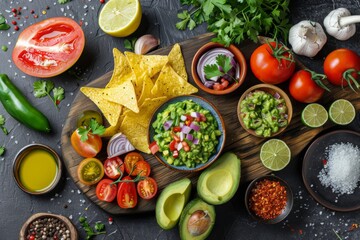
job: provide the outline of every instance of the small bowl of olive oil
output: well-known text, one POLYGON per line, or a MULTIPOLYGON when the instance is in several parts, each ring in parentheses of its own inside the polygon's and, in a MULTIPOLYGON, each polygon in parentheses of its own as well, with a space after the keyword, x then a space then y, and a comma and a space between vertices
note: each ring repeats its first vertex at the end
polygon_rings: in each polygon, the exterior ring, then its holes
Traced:
POLYGON ((34 195, 39 195, 47 193, 53 190, 58 183, 61 177, 62 169, 62 163, 60 158, 58 154, 53 149, 48 146, 41 144, 31 144, 24 147, 19 151, 15 157, 13 165, 13 174, 15 181, 21 190, 27 193, 34 195))

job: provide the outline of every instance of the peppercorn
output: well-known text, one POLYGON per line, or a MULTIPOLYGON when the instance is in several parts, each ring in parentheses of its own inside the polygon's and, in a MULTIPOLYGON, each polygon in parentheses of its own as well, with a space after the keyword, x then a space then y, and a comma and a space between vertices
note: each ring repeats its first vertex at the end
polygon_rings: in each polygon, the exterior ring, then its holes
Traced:
POLYGON ((15 31, 18 31, 19 29, 18 25, 17 27, 16 25, 14 28, 15 31))
POLYGON ((47 239, 70 239, 70 231, 66 225, 61 221, 59 221, 59 219, 51 217, 45 217, 43 218, 39 218, 30 223, 27 231, 27 235, 26 239, 32 240, 47 239))

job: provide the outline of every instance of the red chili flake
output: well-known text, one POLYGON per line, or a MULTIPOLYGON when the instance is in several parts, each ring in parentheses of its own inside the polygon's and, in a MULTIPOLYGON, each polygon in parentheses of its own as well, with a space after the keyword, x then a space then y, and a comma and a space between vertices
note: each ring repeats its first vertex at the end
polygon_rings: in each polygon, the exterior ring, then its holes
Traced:
POLYGON ((17 11, 17 9, 16 8, 12 8, 11 12, 16 13, 17 11))
POLYGON ((15 13, 12 15, 15 17, 17 17, 17 14, 15 13))
POLYGON ((17 27, 16 25, 14 28, 15 31, 18 31, 19 29, 18 25, 17 27))
POLYGON ((108 219, 109 224, 111 225, 113 223, 113 219, 114 218, 110 217, 108 219))
POLYGON ((38 15, 36 14, 33 15, 34 18, 38 18, 38 15))
POLYGON ((31 10, 30 13, 33 14, 36 12, 33 10, 31 10))
POLYGON ((28 19, 29 17, 30 16, 25 16, 25 19, 28 19))
POLYGON ((104 4, 105 2, 105 0, 99 0, 101 4, 104 4))
POLYGON ((14 25, 17 25, 17 23, 14 19, 11 23, 14 25))
POLYGON ((56 105, 59 105, 60 104, 60 100, 56 100, 56 105))
POLYGON ((46 6, 46 10, 49 10, 51 8, 48 6, 46 6))
POLYGON ((299 234, 302 235, 303 234, 303 230, 301 229, 299 229, 299 234))
POLYGON ((20 20, 22 18, 18 17, 17 19, 20 20))
POLYGON ((322 160, 323 165, 327 165, 327 162, 329 162, 325 159, 322 160))
POLYGON ((83 25, 83 21, 81 19, 79 22, 79 26, 82 26, 83 25))
POLYGON ((359 228, 360 227, 359 224, 355 223, 353 223, 350 228, 349 231, 352 231, 359 228))

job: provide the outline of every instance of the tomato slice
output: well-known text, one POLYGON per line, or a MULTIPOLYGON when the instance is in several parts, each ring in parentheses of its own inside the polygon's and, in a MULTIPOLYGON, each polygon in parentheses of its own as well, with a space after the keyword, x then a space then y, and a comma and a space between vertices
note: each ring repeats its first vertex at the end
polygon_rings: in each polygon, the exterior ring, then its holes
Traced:
POLYGON ((86 110, 78 117, 77 122, 77 127, 89 127, 91 119, 94 119, 99 125, 103 125, 103 120, 102 115, 98 112, 94 110, 86 110))
POLYGON ((97 183, 103 178, 104 174, 104 170, 103 165, 101 161, 95 158, 87 158, 83 160, 82 160, 79 165, 77 169, 77 174, 80 182, 86 185, 92 185, 97 183))
POLYGON ((142 155, 136 152, 131 152, 126 155, 124 160, 125 166, 125 170, 129 175, 130 173, 134 167, 135 163, 141 160, 144 161, 144 159, 142 155))
POLYGON ((158 188, 156 181, 152 178, 151 177, 147 177, 147 178, 138 182, 137 187, 137 191, 140 197, 144 199, 151 199, 156 195, 158 188))
POLYGON ((149 146, 149 148, 152 154, 156 154, 159 150, 159 147, 156 141, 153 141, 149 146))
POLYGON ((74 20, 64 17, 56 17, 54 18, 49 18, 38 23, 33 24, 26 28, 19 36, 12 55, 13 61, 18 68, 25 73, 32 76, 44 78, 55 76, 69 69, 79 58, 84 48, 85 42, 85 36, 80 26, 74 20))
POLYGON ((77 130, 75 130, 71 136, 71 142, 72 146, 74 149, 80 156, 88 158, 95 157, 100 151, 102 147, 102 140, 100 136, 98 135, 94 135, 90 133, 88 133, 88 138, 85 142, 81 141, 81 137, 79 133, 77 128, 77 130))
POLYGON ((97 184, 96 191, 96 195, 98 199, 102 201, 111 202, 116 198, 117 194, 117 186, 116 184, 112 184, 113 181, 109 179, 103 179, 97 184))
MULTIPOLYGON (((134 182, 120 182, 118 187, 117 200, 118 205, 122 208, 134 208, 137 204, 137 196, 136 187, 134 182)), ((126 176, 121 180, 133 180, 130 178, 132 177, 126 176)))
POLYGON ((137 162, 136 161, 135 166, 133 172, 132 171, 131 176, 138 176, 136 175, 145 176, 149 176, 151 171, 151 169, 149 163, 144 160, 141 160, 137 162))
POLYGON ((106 175, 107 176, 112 179, 117 179, 120 177, 121 173, 124 173, 124 169, 125 169, 123 162, 119 157, 112 157, 114 158, 109 158, 105 160, 104 165, 104 171, 106 175))

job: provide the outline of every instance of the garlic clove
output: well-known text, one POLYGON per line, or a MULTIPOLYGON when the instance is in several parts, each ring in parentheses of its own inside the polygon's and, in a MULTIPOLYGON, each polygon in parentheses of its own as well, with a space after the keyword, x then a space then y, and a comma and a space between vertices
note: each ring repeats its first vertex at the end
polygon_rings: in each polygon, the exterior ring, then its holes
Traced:
POLYGON ((145 54, 149 52, 159 46, 160 42, 160 40, 154 36, 150 34, 148 34, 141 36, 135 43, 134 52, 137 54, 145 54))

